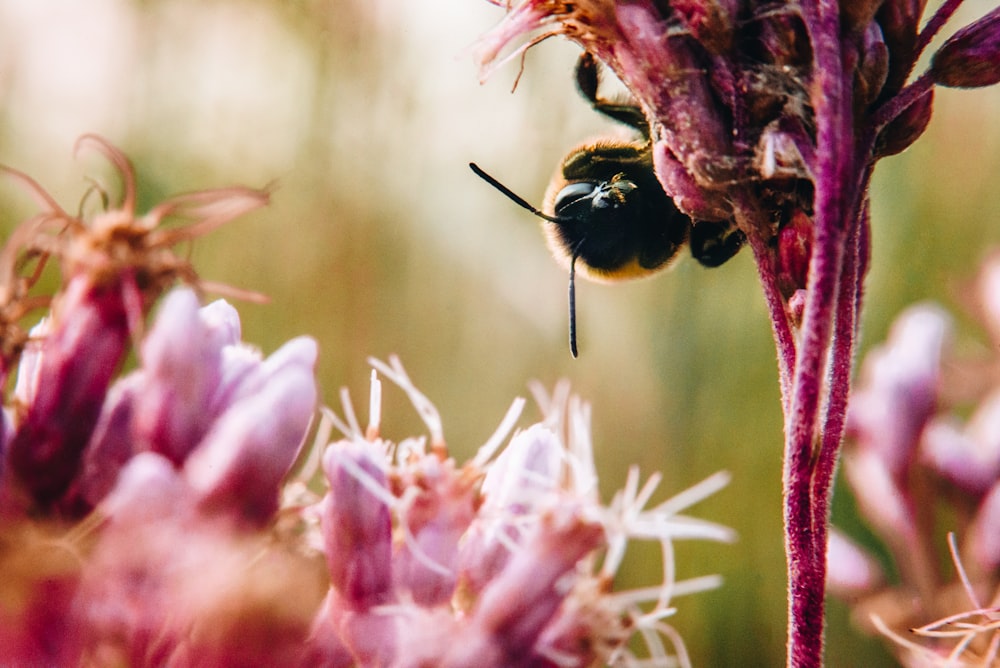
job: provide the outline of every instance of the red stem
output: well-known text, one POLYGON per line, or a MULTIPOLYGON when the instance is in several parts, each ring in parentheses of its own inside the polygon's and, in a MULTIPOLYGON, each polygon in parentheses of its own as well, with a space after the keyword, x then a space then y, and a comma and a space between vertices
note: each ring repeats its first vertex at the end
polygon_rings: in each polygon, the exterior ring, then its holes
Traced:
POLYGON ((824 583, 826 572, 825 552, 827 541, 831 492, 845 426, 854 353, 857 336, 857 320, 860 310, 863 280, 867 267, 867 248, 868 208, 865 202, 849 232, 838 298, 832 354, 830 358, 830 381, 821 439, 821 447, 816 460, 811 493, 813 498, 813 517, 812 522, 817 549, 823 549, 823 555, 816 560, 824 583))
MULTIPOLYGON (((834 315, 838 310, 845 260, 845 241, 852 223, 857 191, 853 134, 853 116, 850 104, 851 67, 845 66, 839 40, 839 8, 836 0, 821 0, 803 6, 803 15, 811 35, 815 58, 814 104, 817 126, 815 229, 800 347, 794 376, 791 409, 786 422, 784 486, 785 498, 785 538, 789 575, 789 620, 787 658, 788 666, 798 668, 819 668, 822 664, 825 579, 825 506, 820 529, 815 522, 814 476, 817 456, 825 445, 818 430, 821 398, 833 336, 834 315)), ((839 359, 842 349, 833 349, 830 361, 835 369, 847 368, 839 375, 849 377, 850 359, 839 359)), ((847 289, 856 290, 856 284, 847 279, 847 289)), ((820 496, 826 496, 829 489, 820 489, 820 496)))
POLYGON ((770 317, 778 357, 779 379, 783 413, 787 421, 789 415, 793 375, 796 362, 796 350, 795 339, 785 309, 785 304, 777 284, 773 252, 761 235, 754 232, 759 222, 754 217, 754 212, 759 211, 759 206, 754 203, 745 192, 734 195, 738 220, 741 228, 745 230, 752 250, 770 317))

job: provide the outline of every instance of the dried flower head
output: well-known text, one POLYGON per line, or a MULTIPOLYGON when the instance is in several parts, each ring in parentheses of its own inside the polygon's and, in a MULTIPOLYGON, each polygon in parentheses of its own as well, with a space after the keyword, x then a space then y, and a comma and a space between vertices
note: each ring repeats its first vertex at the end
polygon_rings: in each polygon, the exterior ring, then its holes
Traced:
MULTIPOLYGON (((106 157, 122 181, 122 197, 119 205, 88 216, 68 214, 32 177, 8 167, 2 167, 2 173, 20 184, 42 211, 18 226, 5 245, 0 260, 0 294, 5 327, 13 327, 18 319, 45 299, 29 298, 28 293, 39 272, 27 272, 36 262, 54 258, 58 263, 66 286, 74 278, 85 279, 93 288, 123 293, 122 299, 137 301, 129 308, 149 307, 165 288, 180 280, 196 285, 202 285, 186 256, 173 251, 175 245, 202 235, 231 220, 268 203, 268 192, 240 187, 198 191, 174 197, 159 204, 142 216, 136 211, 137 195, 134 169, 126 156, 102 137, 93 134, 80 137, 75 150, 94 149, 106 157), (190 221, 187 225, 169 228, 162 225, 168 219, 190 221)), ((4 356, 7 365, 17 358, 4 356)))
POLYGON ((19 225, 0 253, 0 332, 4 335, 0 350, 0 379, 5 380, 25 347, 27 360, 21 367, 10 430, 5 433, 4 502, 49 509, 67 499, 110 384, 126 353, 128 338, 139 333, 144 315, 164 289, 178 280, 201 285, 187 258, 172 249, 179 242, 191 239, 268 202, 265 192, 238 187, 192 193, 164 201, 142 217, 136 214, 136 186, 132 167, 125 155, 98 136, 86 134, 77 145, 96 149, 106 156, 123 181, 122 204, 87 217, 68 214, 31 177, 7 167, 3 171, 32 194, 42 211, 19 225), (52 300, 51 314, 26 337, 21 333, 19 320, 31 309, 49 302, 47 297, 29 294, 41 266, 32 264, 51 258, 59 263, 63 288, 52 300), (189 225, 167 229, 160 225, 168 217, 188 219, 189 225))

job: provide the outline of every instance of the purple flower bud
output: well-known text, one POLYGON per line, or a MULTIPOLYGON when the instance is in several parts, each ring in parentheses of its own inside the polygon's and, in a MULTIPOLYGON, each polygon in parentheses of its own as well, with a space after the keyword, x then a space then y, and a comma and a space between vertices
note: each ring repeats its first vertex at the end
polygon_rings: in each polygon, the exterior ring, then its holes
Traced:
POLYGON ((842 598, 849 599, 875 591, 884 581, 884 572, 873 556, 836 529, 831 529, 827 549, 827 583, 832 593, 842 598))
POLYGON ((552 495, 558 492, 564 467, 564 447, 551 429, 539 424, 515 435, 487 471, 482 484, 483 503, 480 516, 463 542, 461 558, 467 586, 477 593, 506 566, 511 554, 510 545, 517 540, 519 519, 529 513, 537 512, 553 499, 552 495))
POLYGON ((133 428, 136 398, 142 389, 144 377, 141 372, 135 372, 117 381, 108 391, 102 411, 90 440, 84 452, 80 474, 67 495, 67 502, 81 510, 81 514, 97 505, 115 485, 120 471, 137 452, 137 440, 133 428))
POLYGON ((565 596, 560 586, 561 579, 575 568, 578 561, 601 544, 605 533, 600 525, 587 521, 578 514, 579 508, 569 504, 552 510, 524 539, 517 551, 503 570, 485 589, 471 614, 469 627, 461 643, 454 646, 440 664, 451 667, 478 665, 491 666, 514 665, 531 665, 529 658, 534 655, 536 643, 547 624, 553 619, 565 596))
POLYGON ((266 523, 277 509, 281 484, 295 460, 316 405, 316 387, 313 375, 317 344, 311 339, 303 337, 289 342, 273 355, 277 361, 264 371, 267 381, 256 394, 240 397, 215 422, 207 436, 185 463, 184 474, 195 490, 203 508, 227 509, 256 524, 266 523))
POLYGON ((191 488, 168 459, 159 454, 146 452, 136 455, 121 470, 113 489, 103 500, 101 509, 116 525, 127 524, 142 526, 173 516, 180 517, 193 508, 191 488))
POLYGON ((516 515, 538 506, 552 494, 560 490, 560 479, 563 469, 564 448, 556 435, 547 427, 538 424, 516 434, 490 467, 483 481, 484 509, 488 512, 500 515, 516 515))
POLYGON ((894 479, 901 480, 914 462, 913 456, 919 443, 920 433, 936 407, 941 355, 949 337, 951 322, 946 313, 935 307, 924 305, 912 307, 899 316, 892 329, 888 342, 870 352, 862 367, 862 382, 850 402, 848 427, 864 448, 878 454, 894 479))
MULTIPOLYGON (((396 597, 393 587, 392 518, 387 501, 389 497, 385 469, 385 452, 378 443, 341 441, 329 446, 323 456, 323 469, 331 489, 321 503, 321 525, 331 585, 323 610, 314 628, 314 637, 319 633, 336 633, 359 665, 391 665, 397 651, 398 633, 396 617, 372 609, 377 606, 393 603, 396 597), (325 632, 319 624, 327 625, 325 632)), ((338 654, 337 647, 326 643, 317 645, 317 652, 338 654)))
POLYGON ((19 420, 7 454, 11 472, 33 501, 47 507, 65 493, 79 470, 81 455, 97 421, 105 394, 125 352, 128 330, 121 282, 99 286, 82 276, 70 281, 54 311, 45 336, 39 343, 39 355, 28 364, 32 378, 29 402, 19 420))
MULTIPOLYGON (((216 415, 210 408, 210 399, 221 381, 220 349, 232 339, 232 327, 214 325, 204 320, 196 294, 188 288, 172 292, 165 300, 154 325, 145 339, 141 349, 144 379, 142 391, 136 396, 135 419, 135 434, 147 449, 162 454, 179 466, 211 427, 216 415)), ((218 318, 217 308, 207 317, 218 318)))
POLYGON ((366 442, 340 441, 329 446, 323 457, 323 468, 331 489, 323 501, 321 524, 332 585, 348 610, 366 611, 373 606, 392 602, 392 524, 390 511, 385 498, 389 493, 383 463, 384 454, 376 451, 379 446, 366 442))
POLYGON ((984 494, 1000 477, 1000 390, 982 401, 964 428, 960 428, 954 419, 939 418, 930 423, 924 432, 922 444, 922 455, 929 464, 943 476, 969 493, 978 496, 984 494))
POLYGON ((813 223, 807 214, 797 210, 793 215, 791 221, 779 231, 777 242, 777 260, 776 275, 779 288, 789 298, 807 285, 809 265, 812 251, 813 223))
POLYGON ((1000 483, 996 483, 984 499, 979 508, 969 531, 968 542, 969 546, 968 555, 983 572, 994 573, 1000 566, 1000 483))
POLYGON ((218 299, 200 308, 198 314, 201 327, 209 333, 211 338, 221 345, 235 345, 240 343, 242 331, 239 315, 235 308, 223 299, 218 299))
POLYGON ((994 343, 1000 343, 1000 252, 994 250, 984 262, 977 279, 976 292, 983 319, 989 333, 994 343))
POLYGON ((919 97, 883 128, 876 138, 875 151, 875 157, 884 157, 900 153, 916 141, 924 132, 929 124, 932 115, 933 99, 933 89, 929 89, 926 93, 919 97))
POLYGON ((478 499, 474 485, 475 477, 461 475, 455 468, 453 460, 441 460, 434 456, 420 458, 417 468, 406 471, 417 479, 409 486, 417 492, 408 498, 400 515, 400 524, 411 536, 397 553, 394 568, 394 575, 400 590, 408 591, 415 604, 428 607, 447 603, 453 595, 458 578, 459 543, 477 513, 478 499))
POLYGON ((931 62, 930 73, 936 83, 947 87, 969 88, 989 86, 1000 82, 1000 8, 997 8, 978 20, 955 33, 936 53, 931 62))
POLYGON ((259 352, 245 345, 226 346, 223 350, 222 371, 222 381, 212 401, 212 406, 222 410, 232 403, 261 392, 271 381, 274 376, 286 368, 314 368, 317 356, 316 342, 305 337, 300 337, 285 344, 261 362, 259 352))
POLYGON ((861 513, 875 530, 886 539, 897 560, 904 560, 915 553, 918 542, 916 531, 916 515, 912 499, 908 497, 906 490, 898 486, 882 459, 875 452, 863 450, 847 457, 845 461, 845 471, 861 513))
POLYGON ((732 44, 737 14, 740 8, 737 0, 673 0, 669 6, 694 37, 713 53, 719 54, 729 50, 732 44))
POLYGON ((859 61, 855 77, 854 95, 857 108, 862 109, 875 101, 880 93, 887 79, 889 63, 889 51, 884 41, 880 27, 877 23, 871 22, 861 37, 859 48, 859 61))
POLYGON ((885 89, 886 94, 893 95, 904 85, 913 67, 916 57, 917 31, 926 0, 885 0, 877 14, 876 18, 881 27, 890 56, 889 69, 885 89))

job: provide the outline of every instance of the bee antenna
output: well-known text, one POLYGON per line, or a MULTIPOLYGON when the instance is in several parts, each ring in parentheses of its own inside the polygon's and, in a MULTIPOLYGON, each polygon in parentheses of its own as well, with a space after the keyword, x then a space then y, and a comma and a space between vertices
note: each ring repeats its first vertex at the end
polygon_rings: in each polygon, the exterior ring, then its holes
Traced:
POLYGON ((570 351, 573 358, 577 358, 578 354, 576 325, 576 310, 575 287, 575 263, 579 254, 575 251, 571 258, 569 273, 568 300, 569 308, 569 337, 570 351))
POLYGON ((559 223, 563 220, 546 214, 529 203, 483 170, 474 162, 470 162, 469 165, 473 172, 495 188, 515 203, 537 216, 550 222, 559 223))

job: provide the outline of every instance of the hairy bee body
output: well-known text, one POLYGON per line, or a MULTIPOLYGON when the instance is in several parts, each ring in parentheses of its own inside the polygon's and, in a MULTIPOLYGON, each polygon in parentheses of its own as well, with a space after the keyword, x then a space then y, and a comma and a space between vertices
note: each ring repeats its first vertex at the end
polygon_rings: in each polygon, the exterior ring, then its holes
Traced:
POLYGON ((653 163, 649 125, 641 109, 634 104, 605 100, 598 96, 599 78, 596 60, 585 52, 577 63, 576 82, 579 90, 595 110, 634 129, 641 137, 634 141, 601 140, 586 143, 574 149, 563 159, 551 181, 540 211, 473 163, 472 170, 519 205, 543 219, 543 230, 552 254, 569 272, 570 347, 574 358, 577 353, 575 326, 575 272, 595 281, 612 282, 647 276, 667 267, 685 245, 702 265, 716 268, 738 253, 746 237, 729 221, 695 221, 678 209, 657 178, 653 163))
POLYGON ((581 93, 597 111, 634 129, 641 135, 641 140, 629 142, 607 140, 586 143, 572 150, 562 161, 550 183, 542 211, 555 221, 542 225, 552 253, 567 267, 578 261, 579 272, 590 279, 606 282, 647 276, 666 267, 688 241, 692 255, 705 266, 719 266, 737 253, 743 242, 743 235, 728 222, 694 221, 678 209, 656 177, 652 159, 649 126, 641 110, 635 105, 601 99, 597 94, 599 81, 597 65, 590 53, 584 53, 577 64, 576 81, 581 93))
POLYGON ((566 157, 551 180, 542 210, 561 222, 542 225, 550 250, 567 269, 575 256, 581 274, 594 281, 610 282, 646 276, 664 268, 688 239, 690 220, 677 211, 655 177, 648 143, 615 143, 600 141, 581 145, 566 157), (638 198, 634 193, 647 193, 638 198))

